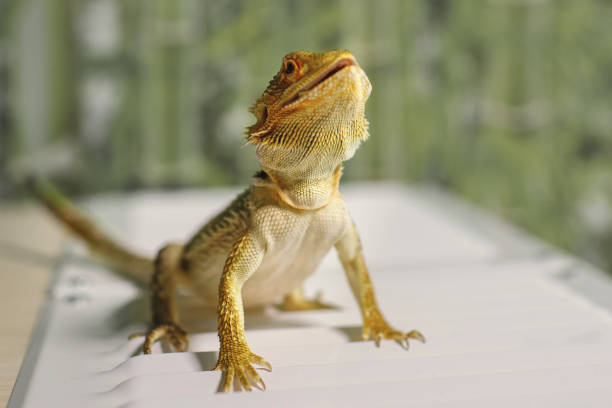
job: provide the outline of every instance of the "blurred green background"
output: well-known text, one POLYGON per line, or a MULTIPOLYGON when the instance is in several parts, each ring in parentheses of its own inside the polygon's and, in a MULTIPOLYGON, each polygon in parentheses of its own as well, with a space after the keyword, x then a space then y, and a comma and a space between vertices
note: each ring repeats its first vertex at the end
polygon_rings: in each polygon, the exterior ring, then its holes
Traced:
POLYGON ((263 1, 145 0, 0 0, 0 198, 17 198, 18 190, 10 178, 32 172, 45 174, 70 194, 152 187, 181 187, 247 184, 257 167, 251 148, 242 148, 245 127, 254 122, 247 109, 279 68, 283 54, 300 49, 320 51, 335 48, 351 49, 370 78, 374 89, 366 109, 372 137, 346 166, 345 180, 393 179, 413 183, 434 183, 498 213, 543 238, 612 271, 612 2, 601 0, 419 0, 263 1))

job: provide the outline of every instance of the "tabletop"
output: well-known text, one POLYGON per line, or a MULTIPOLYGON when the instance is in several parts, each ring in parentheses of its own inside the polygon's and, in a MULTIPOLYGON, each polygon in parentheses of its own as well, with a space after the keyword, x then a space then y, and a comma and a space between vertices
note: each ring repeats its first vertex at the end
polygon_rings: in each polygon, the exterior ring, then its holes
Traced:
MULTIPOLYGON (((148 319, 146 294, 108 272, 104 267, 87 261, 82 246, 72 244, 60 251, 23 367, 9 406, 111 406, 134 407, 201 406, 206 402, 231 406, 320 406, 510 406, 534 404, 538 406, 607 406, 612 397, 608 384, 612 378, 612 283, 598 270, 536 240, 512 226, 435 189, 387 184, 343 186, 343 194, 360 230, 365 253, 382 310, 393 324, 405 330, 418 329, 427 337, 427 344, 413 343, 408 352, 389 341, 377 349, 372 342, 359 342, 361 318, 335 255, 331 252, 305 287, 308 294, 323 293, 323 299, 338 306, 333 310, 283 313, 273 308, 246 315, 246 334, 252 349, 272 363, 274 371, 262 373, 269 391, 223 395, 216 393, 221 373, 208 371, 215 364, 217 344, 215 315, 189 296, 179 295, 182 322, 190 334, 190 349, 183 353, 163 353, 164 345, 156 345, 153 356, 138 355, 139 339, 127 340, 128 334, 145 329, 148 319)), ((164 242, 185 239, 233 197, 236 189, 102 196, 83 203, 111 233, 141 252, 151 254, 164 242)), ((39 264, 49 260, 49 256, 38 259, 39 264)))
POLYGON ((42 304, 53 266, 59 258, 66 236, 62 228, 41 208, 35 205, 14 204, 3 203, 0 207, 0 320, 0 382, 0 406, 6 406, 26 350, 39 308, 42 304))

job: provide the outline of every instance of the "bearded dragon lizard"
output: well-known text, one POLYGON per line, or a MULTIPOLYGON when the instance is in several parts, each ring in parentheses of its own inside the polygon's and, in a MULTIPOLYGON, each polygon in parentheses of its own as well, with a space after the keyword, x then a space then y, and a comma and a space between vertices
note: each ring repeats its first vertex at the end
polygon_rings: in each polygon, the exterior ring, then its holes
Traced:
POLYGON ((284 296, 282 307, 286 310, 307 310, 327 307, 322 302, 303 298, 301 283, 313 273, 326 253, 335 247, 363 317, 362 340, 393 339, 406 348, 410 338, 425 341, 424 337, 416 330, 405 333, 394 329, 387 323, 378 306, 365 262, 358 233, 338 189, 343 162, 351 158, 360 144, 368 137, 367 122, 364 116, 365 103, 370 94, 371 84, 351 53, 343 49, 323 53, 295 52, 284 56, 280 70, 251 109, 258 121, 247 129, 247 142, 255 146, 261 169, 254 178, 251 186, 237 197, 227 208, 207 223, 185 244, 169 244, 160 249, 154 260, 138 256, 123 248, 106 236, 53 187, 43 182, 34 182, 34 189, 52 211, 88 243, 91 250, 106 259, 127 277, 141 283, 151 282, 153 327, 145 336, 143 352, 149 354, 155 341, 165 337, 177 351, 185 351, 188 345, 187 334, 179 323, 174 296, 178 284, 191 286, 194 292, 218 312, 219 355, 214 370, 224 370, 221 389, 228 392, 236 379, 238 388, 266 387, 253 364, 272 369, 264 358, 250 351, 244 331, 244 308, 269 305, 284 296))

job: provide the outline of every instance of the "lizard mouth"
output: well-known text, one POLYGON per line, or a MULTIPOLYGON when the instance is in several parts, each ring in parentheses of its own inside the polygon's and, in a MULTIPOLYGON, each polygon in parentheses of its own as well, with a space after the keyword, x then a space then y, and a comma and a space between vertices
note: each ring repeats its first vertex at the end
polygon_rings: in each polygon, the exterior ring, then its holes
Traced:
POLYGON ((292 93, 282 105, 284 107, 290 105, 300 99, 303 95, 316 87, 337 73, 350 66, 355 66, 357 62, 352 58, 345 57, 338 60, 330 66, 315 75, 311 80, 307 82, 300 88, 292 93))

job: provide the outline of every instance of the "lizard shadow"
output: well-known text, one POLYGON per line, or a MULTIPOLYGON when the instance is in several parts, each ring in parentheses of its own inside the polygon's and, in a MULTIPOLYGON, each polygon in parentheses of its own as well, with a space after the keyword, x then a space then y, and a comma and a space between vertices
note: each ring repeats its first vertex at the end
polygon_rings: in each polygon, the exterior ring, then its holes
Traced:
MULTIPOLYGON (((148 295, 142 294, 116 308, 109 317, 106 325, 109 329, 96 335, 105 335, 109 337, 115 337, 117 332, 125 331, 136 326, 143 327, 150 319, 150 301, 148 295)), ((216 311, 209 307, 194 296, 181 295, 177 297, 177 301, 181 325, 190 333, 198 333, 217 332, 217 318, 216 311)), ((279 319, 277 315, 270 313, 271 308, 263 308, 249 309, 245 312, 246 327, 250 330, 281 328, 310 327, 314 325, 303 320, 287 318, 279 319)))
MULTIPOLYGON (((87 335, 99 338, 105 338, 112 343, 116 343, 118 333, 124 334, 120 337, 126 339, 131 333, 146 331, 150 320, 150 300, 148 294, 143 292, 117 307, 106 317, 106 321, 94 332, 88 330, 87 335)), ((192 295, 178 294, 177 299, 177 304, 180 315, 180 320, 182 325, 188 333, 217 333, 217 312, 192 295)), ((300 318, 300 312, 293 312, 295 317, 282 313, 283 318, 279 318, 279 312, 274 313, 274 307, 250 309, 245 312, 245 323, 247 330, 260 330, 282 328, 295 328, 316 327, 318 324, 300 318)), ((348 342, 361 341, 361 326, 351 326, 349 327, 335 327, 346 337, 348 342)), ((122 340, 118 348, 123 348, 126 342, 122 340)))
MULTIPOLYGON (((150 294, 143 290, 114 308, 111 312, 105 315, 104 320, 92 330, 84 330, 80 333, 87 338, 95 337, 103 343, 109 345, 99 353, 113 360, 113 365, 141 354, 143 337, 127 340, 131 334, 146 332, 151 319, 150 294)), ((191 335, 216 334, 217 328, 217 316, 215 310, 191 294, 178 292, 176 298, 179 312, 181 325, 191 335)), ((247 330, 283 329, 317 327, 317 322, 303 317, 300 312, 280 312, 274 307, 250 309, 245 312, 245 324, 247 330)), ((214 350, 194 350, 193 354, 202 370, 209 370, 213 368, 217 358, 216 346, 214 350)), ((345 337, 347 342, 361 341, 361 326, 332 327, 345 337)), ((173 351, 164 339, 160 343, 162 351, 167 352, 173 351)), ((321 311, 321 313, 331 313, 340 312, 342 308, 335 308, 321 311)))

